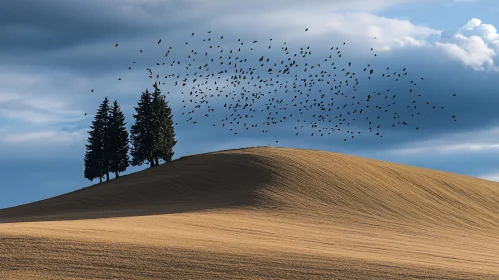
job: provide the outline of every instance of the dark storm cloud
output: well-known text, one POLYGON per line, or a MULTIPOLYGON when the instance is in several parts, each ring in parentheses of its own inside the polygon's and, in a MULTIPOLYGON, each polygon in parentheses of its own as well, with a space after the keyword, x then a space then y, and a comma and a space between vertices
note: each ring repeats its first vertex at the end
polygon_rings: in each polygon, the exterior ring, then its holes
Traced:
MULTIPOLYGON (((482 73, 450 64, 437 67, 426 61, 407 59, 407 52, 391 56, 387 59, 380 55, 375 67, 377 77, 368 81, 358 66, 357 60, 353 60, 354 68, 362 73, 358 75, 360 82, 359 88, 355 93, 351 89, 346 91, 346 96, 335 96, 336 104, 330 113, 330 119, 334 121, 334 116, 341 114, 346 115, 352 106, 338 110, 336 106, 345 104, 353 94, 365 104, 366 95, 382 92, 381 96, 373 97, 371 101, 371 109, 365 109, 361 118, 351 122, 350 128, 344 125, 340 130, 362 131, 363 135, 369 134, 368 128, 374 126, 363 120, 367 117, 371 119, 381 116, 375 123, 380 125, 380 129, 374 129, 384 135, 383 139, 370 137, 357 139, 341 144, 350 147, 357 147, 361 149, 371 149, 385 147, 390 148, 464 129, 476 130, 493 125, 498 115, 493 105, 496 101, 490 87, 483 83, 462 82, 484 79, 482 73), (399 81, 379 78, 380 72, 387 73, 385 66, 397 71, 407 67, 409 72, 409 76, 399 81), (407 121, 410 125, 406 127, 398 125, 394 128, 390 126, 395 123, 389 115, 396 111, 401 117, 397 121, 407 121), (382 98, 388 94, 391 100, 396 100, 398 104, 394 106, 382 98), (389 109, 389 114, 374 108, 375 104, 389 109), (420 111, 419 118, 411 119, 410 115, 420 111), (413 109, 413 100, 417 100, 418 111, 413 109), (419 83, 418 87, 411 86, 409 80, 419 83), (457 123, 452 120, 451 115, 457 116, 457 123), (408 92, 409 88, 415 89, 413 95, 408 92), (416 97, 416 93, 421 93, 423 97, 416 97), (420 131, 415 131, 416 126, 420 127, 420 131), (421 82, 420 77, 426 79, 421 82), (389 103, 393 107, 386 107, 389 103), (392 99, 394 93, 396 98, 392 99)), ((301 119, 306 121, 298 131, 307 131, 296 137, 293 129, 296 125, 296 117, 278 125, 267 126, 261 125, 268 116, 267 112, 261 113, 260 110, 266 108, 265 104, 270 103, 269 98, 285 98, 287 102, 294 93, 284 94, 282 87, 277 94, 272 91, 278 86, 268 87, 263 85, 261 89, 255 90, 264 93, 273 92, 255 103, 254 107, 257 111, 249 114, 254 116, 250 123, 259 124, 260 128, 250 129, 257 138, 272 140, 274 135, 280 135, 281 143, 285 137, 289 137, 319 144, 333 141, 337 143, 345 138, 343 133, 336 132, 327 137, 312 137, 306 136, 321 129, 321 122, 318 129, 308 129, 311 122, 316 122, 313 116, 321 113, 319 109, 314 107, 302 114, 301 119), (261 128, 271 130, 273 134, 260 134, 261 128)), ((178 126, 179 134, 191 127, 213 131, 220 131, 211 124, 221 125, 220 120, 235 112, 222 107, 223 103, 233 104, 232 95, 227 99, 223 97, 209 100, 215 109, 215 113, 210 113, 210 117, 204 121, 203 114, 207 112, 205 104, 193 114, 186 114, 192 107, 182 108, 185 103, 176 102, 172 104, 178 126), (198 120, 198 124, 184 123, 191 116, 198 120), (180 112, 186 112, 183 117, 180 112)), ((173 77, 164 92, 171 91, 169 96, 189 100, 190 87, 173 87, 172 82, 180 80, 173 77)), ((241 57, 255 56, 246 64, 258 68, 252 76, 267 80, 272 77, 256 63, 258 55, 265 55, 264 52, 247 53, 241 57)), ((194 70, 185 70, 182 65, 175 69, 160 67, 156 68, 158 73, 168 74, 170 70, 184 78, 187 73, 193 74, 194 70)), ((311 65, 321 61, 325 56, 319 51, 300 62, 311 65)), ((332 96, 326 86, 315 85, 311 94, 311 100, 321 95, 318 90, 322 89, 324 94, 332 96)), ((288 87, 294 79, 294 73, 298 73, 299 77, 309 77, 294 69, 290 76, 278 78, 281 82, 288 81, 288 87)), ((338 73, 338 78, 343 76, 339 71, 350 57, 344 55, 344 61, 337 60, 338 70, 329 73, 338 73)), ((209 61, 211 73, 221 71, 225 67, 209 61)), ((298 108, 288 107, 286 113, 299 116, 298 108)), ((184 60, 186 54, 172 56, 169 60, 184 60)), ((277 52, 270 56, 272 62, 282 59, 277 52)), ((146 78, 144 84, 150 88, 150 80, 146 78)), ((236 131, 240 131, 241 124, 233 127, 236 131)), ((207 61, 202 58, 196 63, 203 64, 207 61)), ((422 52, 414 56, 424 56, 429 54, 422 52)), ((317 74, 321 69, 307 73, 317 74)), ((252 89, 253 84, 259 82, 255 80, 248 88, 252 89)), ((242 87, 244 83, 236 89, 236 94, 242 87)), ((214 90, 216 86, 211 83, 210 88, 214 90)), ((222 79, 230 75, 230 71, 222 79)), ((229 87, 225 92, 233 90, 229 87)), ((362 107, 355 104, 356 109, 362 107)), ((238 135, 246 135, 246 131, 238 135)), ((198 96, 192 99, 199 100, 198 96)), ((156 67, 152 62, 151 67, 156 67)))
MULTIPOLYGON (((226 59, 228 50, 234 50, 233 57, 247 58, 248 62, 239 66, 256 68, 253 75, 268 79, 267 67, 260 67, 258 59, 261 55, 277 63, 288 58, 281 51, 283 40, 275 33, 272 50, 265 49, 272 34, 247 35, 240 30, 230 30, 230 26, 214 30, 210 36, 206 32, 210 27, 206 19, 218 13, 221 17, 235 11, 237 5, 228 5, 217 11, 223 1, 214 1, 212 5, 188 6, 184 1, 152 2, 126 1, 121 2, 105 1, 17 1, 2 10, 2 45, 6 49, 4 61, 48 68, 66 69, 79 74, 97 76, 116 74, 109 82, 94 86, 109 89, 96 92, 92 97, 108 95, 123 104, 135 104, 141 91, 132 96, 125 96, 113 89, 118 77, 128 73, 145 88, 151 89, 151 80, 144 68, 149 67, 162 76, 173 72, 181 78, 169 77, 169 81, 183 79, 190 72, 190 80, 195 72, 213 73, 227 68, 218 64, 219 54, 226 59), (192 68, 186 69, 187 56, 192 49, 199 53, 195 65, 209 64, 210 72, 192 68), (173 60, 182 61, 182 65, 175 68, 168 67, 173 60), (174 49, 166 59, 165 53, 171 45, 174 49), (41 32, 23 33, 40 27, 41 32), (240 47, 239 38, 246 44, 240 47), (162 44, 157 44, 158 38, 162 38, 162 44), (252 40, 258 40, 258 44, 252 45, 252 40), (195 32, 195 37, 190 36, 191 31, 195 32), (211 37, 211 42, 202 41, 211 37), (113 47, 117 41, 119 48, 113 47), (234 52, 241 47, 241 52, 234 52), (205 51, 210 53, 206 58, 205 51)), ((363 105, 368 94, 375 95, 377 91, 383 94, 371 99, 371 109, 364 109, 363 115, 350 123, 351 128, 344 126, 329 138, 305 136, 322 128, 319 121, 317 129, 310 129, 310 122, 316 121, 313 116, 322 113, 316 107, 302 113, 300 119, 305 121, 302 135, 295 137, 296 117, 279 125, 267 126, 260 125, 268 118, 268 112, 261 112, 270 97, 290 99, 291 92, 284 94, 282 87, 277 93, 267 94, 277 87, 263 86, 257 90, 267 95, 254 106, 259 110, 253 114, 252 123, 257 123, 266 130, 271 130, 272 134, 261 134, 259 128, 252 130, 251 139, 274 139, 274 135, 280 135, 281 141, 287 136, 294 139, 317 143, 342 142, 344 138, 343 130, 361 131, 366 137, 340 144, 350 147, 369 149, 394 146, 438 136, 442 134, 465 129, 479 129, 494 124, 498 112, 493 108, 497 98, 491 93, 490 82, 478 83, 484 75, 456 64, 433 65, 432 51, 427 50, 406 49, 389 53, 380 53, 372 63, 376 77, 368 81, 362 70, 366 63, 363 58, 354 52, 359 48, 341 47, 341 37, 307 40, 306 34, 298 34, 286 44, 292 52, 299 52, 299 48, 310 46, 314 53, 306 58, 296 57, 296 61, 301 65, 322 63, 328 55, 330 46, 339 46, 344 54, 341 59, 335 59, 338 70, 326 69, 329 73, 338 75, 337 80, 345 78, 340 70, 350 59, 360 81, 356 93, 349 89, 344 92, 347 97, 335 96, 335 105, 328 117, 337 123, 334 117, 340 114, 345 116, 352 106, 339 109, 335 107, 349 103, 351 95, 356 94, 356 100, 365 100, 356 109, 363 105), (409 69, 408 77, 397 82, 392 79, 381 79, 378 74, 390 72, 384 70, 386 66, 398 71, 405 67, 409 69), (416 98, 408 92, 410 79, 418 82, 417 91, 423 95, 418 101, 418 111, 407 107, 416 98), (369 125, 365 118, 373 119, 379 117, 376 123, 383 138, 369 136, 369 125), (411 125, 392 128, 394 111, 401 116, 397 121, 406 121, 411 125), (419 101, 427 101, 436 106, 445 106, 443 110, 432 109, 419 101), (390 104, 382 97, 396 95, 397 105, 390 104), (414 110, 420 112, 420 118, 410 118, 414 110), (451 119, 451 115, 457 116, 457 123, 451 119), (382 110, 376 110, 375 105, 382 105, 382 110), (425 81, 418 81, 423 76, 425 81)), ((186 117, 181 115, 184 104, 172 102, 179 135, 191 131, 223 131, 210 126, 234 112, 220 107, 229 100, 219 99, 210 101, 216 110, 206 122, 195 124, 185 123, 186 117)), ((295 73, 300 78, 307 78, 310 73, 318 74, 321 69, 300 74, 301 68, 292 70, 292 75, 278 78, 291 86, 295 73)), ((189 91, 170 85, 164 87, 164 92, 171 91, 171 97, 184 99, 189 91)), ((316 84, 310 93, 313 100, 323 93, 330 96, 329 86, 316 84)), ((248 12, 262 10, 263 6, 247 4, 248 12)), ((289 107, 285 113, 299 116, 298 108, 289 107)), ((269 9, 275 9, 284 3, 271 2, 269 9)), ((70 131, 80 128, 81 124, 74 127, 67 126, 63 130, 70 131)), ((201 108, 193 115, 203 117, 201 108)), ((89 115, 93 114, 94 108, 88 108, 89 115)), ((130 112, 128 116, 129 122, 133 120, 130 112)))
POLYGON ((92 73, 103 71, 115 70, 124 57, 119 55, 113 47, 115 43, 138 42, 134 49, 138 52, 139 47, 144 49, 143 42, 153 38, 150 43, 154 43, 159 34, 164 35, 176 29, 198 25, 203 19, 184 17, 182 13, 176 13, 176 9, 187 10, 183 1, 162 1, 158 2, 130 1, 126 0, 121 1, 79 0, 72 1, 58 0, 37 1, 31 0, 21 0, 11 1, 0 1, 0 58, 4 64, 33 66, 54 67, 69 69, 78 72, 86 71, 92 73))
MULTIPOLYGON (((443 134, 464 130, 477 130, 494 125, 498 115, 494 107, 497 98, 493 93, 489 83, 472 82, 484 79, 483 73, 460 67, 451 63, 438 66, 432 65, 432 60, 408 59, 406 53, 399 53, 384 59, 381 54, 375 70, 377 78, 368 81, 365 74, 358 75, 360 82, 359 89, 355 92, 347 90, 346 96, 335 96, 337 101, 330 115, 330 119, 339 114, 346 116, 351 107, 336 109, 337 104, 342 105, 354 94, 366 105, 365 99, 368 94, 377 95, 372 92, 382 92, 381 97, 373 97, 371 101, 371 109, 365 109, 363 117, 352 123, 350 130, 361 131, 366 135, 368 127, 373 127, 363 120, 367 117, 371 119, 381 116, 375 123, 381 125, 379 130, 385 137, 374 141, 371 137, 352 141, 344 144, 366 149, 395 146, 439 136, 443 134), (403 68, 408 68, 409 76, 399 80, 379 78, 380 73, 391 73, 385 70, 385 65, 399 72, 403 68), (388 103, 382 98, 388 94, 391 101, 396 100, 398 104, 387 108, 388 103), (398 125, 394 128, 390 126, 400 121, 407 121, 410 125, 405 128, 398 125), (397 112, 402 117, 394 122, 389 113, 397 112), (390 112, 385 114, 382 110, 373 109, 375 105, 382 105, 384 109, 388 108, 390 112), (419 83, 419 87, 411 86, 410 80, 419 83), (411 119, 410 115, 417 113, 421 114, 411 119), (414 88, 414 93, 409 93, 410 88, 414 88), (418 106, 417 110, 413 109, 414 104, 418 106), (456 116, 456 123, 451 116, 456 116), (415 96, 422 93, 422 97, 415 96), (392 99, 394 93, 396 98, 392 99), (419 127, 419 131, 414 130, 419 127)), ((273 135, 280 135, 281 140, 286 137, 297 138, 291 131, 296 124, 292 123, 301 115, 302 120, 308 120, 303 125, 307 127, 318 120, 312 116, 323 113, 315 107, 300 114, 296 108, 288 106, 286 114, 292 114, 296 117, 281 124, 266 127, 260 124, 268 117, 269 111, 259 112, 272 97, 278 99, 283 98, 288 101, 293 93, 284 94, 284 89, 280 88, 278 93, 268 94, 254 105, 256 112, 249 114, 255 116, 250 122, 259 124, 263 129, 272 131, 273 135)), ((210 120, 191 125, 212 130, 213 119, 220 120, 234 112, 220 106, 225 102, 229 104, 236 102, 230 99, 218 98, 215 112, 210 114, 210 120)), ((281 82, 288 81, 288 87, 293 80, 294 73, 298 73, 300 78, 318 73, 320 68, 305 75, 297 70, 287 77, 278 78, 281 82)), ((311 93, 310 101, 322 95, 317 91, 321 88, 326 95, 333 96, 327 87, 315 85, 311 93)), ((180 127, 192 126, 189 124, 184 124, 186 117, 179 117, 180 110, 187 113, 188 109, 183 109, 175 103, 174 108, 180 127)), ((259 75, 264 80, 269 80, 269 75, 260 67, 256 67, 255 77, 259 75)), ((196 120, 202 119, 203 109, 197 109, 195 113, 186 116, 196 120)), ((311 65, 322 60, 323 56, 319 59, 321 52, 318 57, 313 55, 304 60, 311 65)), ((329 138, 312 137, 304 139, 318 143, 327 142, 329 138)), ((413 57, 423 57, 431 54, 422 51, 418 52, 413 50, 413 57)), ((263 87, 254 91, 266 93, 278 87, 263 87)), ((169 90, 178 95, 185 88, 172 86, 169 90)), ((344 67, 349 57, 344 57, 345 61, 338 61, 338 69, 344 67)), ((224 68, 216 64, 211 68, 214 73, 224 68)), ((272 62, 280 60, 278 54, 272 54, 272 62)), ((336 136, 340 133, 332 133, 337 141, 345 138, 336 136)), ((339 70, 330 72, 339 74, 338 80, 342 75, 339 70)), ((236 131, 240 130, 241 125, 233 126, 236 131)), ((259 134, 261 129, 249 129, 259 134)), ((311 134, 315 130, 309 129, 306 133, 311 134)), ((343 132, 349 128, 343 124, 343 132)), ((353 64, 357 66, 357 61, 353 59, 353 64)), ((319 127, 316 131, 321 128, 321 123, 317 122, 319 127)), ((364 106, 354 105, 357 109, 364 106)), ((262 135, 263 138, 268 139, 267 135, 262 135)), ((306 101, 303 96, 300 101, 306 101)), ((305 130, 300 128, 298 132, 305 130)))
POLYGON ((0 50, 4 51, 13 50, 33 50, 37 51, 54 50, 59 50, 82 44, 87 44, 112 39, 137 38, 157 32, 160 25, 155 17, 160 12, 162 16, 168 11, 168 15, 173 16, 171 22, 176 22, 167 28, 174 28, 186 22, 174 16, 168 5, 150 5, 142 4, 138 1, 116 1, 76 0, 72 1, 56 0, 39 1, 31 0, 11 0, 0 2, 0 50))
MULTIPOLYGON (((193 31, 199 35, 214 27, 220 33, 246 38, 249 34, 253 34, 251 39, 263 39, 253 35, 260 33, 254 28, 261 26, 259 22, 249 22, 247 26, 238 26, 237 30, 233 30, 232 26, 216 24, 221 18, 237 17, 238 13, 246 17, 253 13, 258 14, 274 11, 287 11, 299 9, 303 10, 302 1, 183 1, 97 0, 50 0, 44 1, 24 0, 12 1, 0 1, 0 58, 4 64, 62 68, 87 75, 96 75, 117 70, 120 63, 129 63, 125 60, 138 53, 138 49, 144 49, 143 59, 150 55, 150 46, 154 47, 158 38, 163 38, 164 45, 172 41, 181 41, 193 31), (114 43, 119 43, 121 47, 114 49, 114 43)), ((334 1, 315 1, 307 4, 306 8, 312 10, 316 7, 335 9, 332 7, 362 6, 342 0, 334 1)), ((269 26, 268 31, 276 35, 277 28, 269 26)))

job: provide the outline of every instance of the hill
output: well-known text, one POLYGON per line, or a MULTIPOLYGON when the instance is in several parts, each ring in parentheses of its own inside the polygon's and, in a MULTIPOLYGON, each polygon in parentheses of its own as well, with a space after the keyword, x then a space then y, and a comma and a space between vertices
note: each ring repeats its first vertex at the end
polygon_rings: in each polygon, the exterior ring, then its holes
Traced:
MULTIPOLYGON (((176 258, 186 258, 186 254, 202 267, 190 277, 209 278, 265 277, 302 278, 346 277, 350 279, 387 279, 413 279, 417 277, 434 277, 440 279, 499 279, 499 183, 456 174, 329 152, 282 148, 257 147, 187 156, 166 164, 46 200, 0 210, 0 237, 13 248, 28 246, 34 250, 53 252, 55 260, 63 247, 78 246, 91 251, 102 246, 107 247, 109 260, 102 259, 103 265, 119 255, 115 244, 122 244, 141 266, 149 267, 153 272, 139 276, 139 269, 127 261, 128 272, 99 266, 94 277, 106 278, 114 273, 123 277, 141 279, 160 278, 161 273, 169 273, 178 278, 194 268, 155 267, 166 260, 158 248, 168 248, 176 258), (147 262, 142 261, 145 248, 150 256, 147 262), (278 270, 271 262, 278 263, 287 269, 278 270), (58 240, 53 246, 47 243, 48 238, 58 240), (208 259, 201 256, 211 254, 208 259)), ((46 270, 35 264, 32 269, 22 269, 7 275, 13 277, 39 276, 46 270)), ((10 260, 22 257, 19 251, 0 246, 0 254, 11 256, 10 260)), ((86 268, 80 267, 65 277, 76 277, 86 268)), ((60 261, 55 265, 48 265, 49 269, 71 264, 60 261)), ((79 262, 90 262, 91 256, 83 254, 79 262)))

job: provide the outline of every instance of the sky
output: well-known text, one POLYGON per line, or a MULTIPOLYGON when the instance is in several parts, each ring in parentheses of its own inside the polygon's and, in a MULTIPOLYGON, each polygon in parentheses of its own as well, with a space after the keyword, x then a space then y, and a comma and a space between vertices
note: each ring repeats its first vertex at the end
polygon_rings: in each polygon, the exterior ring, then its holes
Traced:
MULTIPOLYGON (((97 108, 106 95, 112 101, 117 100, 126 114, 128 128, 133 121, 134 108, 142 91, 153 88, 146 67, 163 76, 172 73, 184 77, 196 69, 176 65, 168 67, 173 60, 185 62, 192 49, 200 54, 196 66, 219 56, 218 50, 237 49, 245 41, 244 49, 235 55, 255 62, 261 55, 277 62, 284 58, 283 43, 295 52, 301 47, 310 47, 311 55, 296 58, 299 64, 318 64, 332 53, 330 47, 340 47, 342 58, 332 58, 340 70, 350 61, 358 74, 359 84, 355 92, 359 100, 375 92, 396 93, 400 115, 410 112, 406 107, 413 98, 407 91, 412 88, 438 109, 422 106, 420 118, 409 126, 388 128, 392 121, 385 114, 380 120, 382 137, 369 136, 367 123, 351 123, 366 136, 344 142, 345 133, 337 131, 326 137, 311 136, 312 128, 305 126, 296 137, 295 123, 285 122, 267 128, 269 133, 256 129, 235 135, 225 127, 212 126, 228 115, 222 98, 210 100, 210 106, 216 110, 205 118, 206 107, 192 115, 199 123, 185 122, 189 116, 183 107, 183 89, 174 85, 175 76, 169 77, 161 88, 166 95, 174 115, 177 142, 174 159, 186 155, 234 148, 266 145, 331 151, 467 175, 494 181, 499 181, 499 89, 499 2, 490 0, 259 0, 226 1, 222 0, 6 0, 0 2, 0 178, 0 209, 55 196, 95 184, 83 178, 83 159, 89 126, 97 108), (407 68, 408 75, 398 80, 379 76, 387 67, 396 71, 407 68), (370 81, 362 70, 368 62, 376 71, 370 81), (409 85, 409 79, 417 81, 417 86, 409 85), (201 56, 206 51, 211 51, 208 57, 201 56)), ((312 93, 327 93, 328 87, 318 84, 312 88, 312 93)), ((259 111, 254 114, 254 120, 262 122, 269 115, 259 111)), ((146 165, 129 168, 125 174, 145 169, 146 165)), ((254 71, 268 80, 267 68, 254 71)), ((212 70, 219 70, 226 66, 212 64, 212 70)), ((319 112, 306 112, 308 120, 319 112)), ((286 111, 299 115, 296 107, 286 111)), ((217 86, 229 85, 222 78, 217 86)), ((209 81, 212 88, 216 87, 214 78, 209 81)), ((354 95, 351 88, 344 97, 354 95)), ((275 94, 284 95, 282 87, 275 94)))

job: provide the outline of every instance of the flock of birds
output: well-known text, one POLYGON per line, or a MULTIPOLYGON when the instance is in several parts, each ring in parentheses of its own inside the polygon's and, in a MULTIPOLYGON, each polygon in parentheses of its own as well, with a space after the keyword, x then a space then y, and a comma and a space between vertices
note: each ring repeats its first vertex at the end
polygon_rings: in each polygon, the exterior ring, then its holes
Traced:
MULTIPOLYGON (((228 46, 220 46, 225 36, 214 36, 210 31, 194 44, 203 50, 190 48, 192 42, 187 41, 179 51, 190 51, 182 62, 177 55, 172 59, 174 50, 171 45, 164 53, 164 61, 156 62, 156 67, 165 66, 172 70, 169 74, 159 74, 150 67, 146 68, 149 79, 154 80, 153 88, 170 83, 175 90, 172 94, 182 95, 182 108, 172 108, 176 115, 180 114, 186 123, 197 124, 201 122, 197 117, 217 119, 210 125, 226 127, 235 135, 243 131, 256 130, 262 133, 272 133, 274 125, 286 125, 285 129, 293 127, 295 136, 305 133, 311 136, 330 136, 332 132, 345 133, 343 141, 363 136, 368 133, 382 138, 381 120, 390 120, 389 127, 394 128, 398 126, 407 127, 413 125, 416 130, 420 128, 416 119, 425 118, 419 109, 425 106, 435 110, 442 110, 443 106, 438 106, 422 99, 422 94, 416 92, 416 84, 424 80, 420 77, 413 79, 409 78, 407 69, 393 70, 388 67, 382 71, 376 69, 369 63, 357 69, 342 57, 342 51, 339 46, 328 47, 330 54, 313 63, 306 59, 313 54, 309 45, 294 49, 284 41, 279 47, 272 38, 266 43, 255 40, 247 42, 239 39, 228 46), (359 90, 359 84, 363 78, 368 80, 372 77, 390 79, 400 83, 405 82, 409 88, 401 94, 411 95, 412 103, 397 105, 397 93, 389 90, 382 92, 359 90), (254 51, 262 46, 272 52, 272 56, 262 55, 262 50, 254 51), (353 123, 364 121, 368 131, 353 123), (403 112, 396 112, 396 108, 403 108, 403 112)), ((198 39, 199 35, 192 33, 190 38, 198 39)), ((374 49, 370 47, 370 52, 376 57, 374 49)), ((132 70, 135 60, 127 69, 132 70)), ((455 122, 457 116, 450 116, 455 122)), ((159 38, 157 45, 163 43, 159 38)))

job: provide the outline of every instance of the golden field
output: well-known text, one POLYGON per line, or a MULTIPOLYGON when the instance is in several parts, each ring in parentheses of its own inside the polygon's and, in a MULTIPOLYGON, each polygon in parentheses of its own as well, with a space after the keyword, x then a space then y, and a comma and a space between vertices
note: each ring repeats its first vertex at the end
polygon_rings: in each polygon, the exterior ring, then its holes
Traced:
POLYGON ((24 205, 0 210, 0 279, 499 279, 499 183, 467 176, 329 152, 297 149, 257 147, 187 156, 166 164, 56 197, 24 205))

